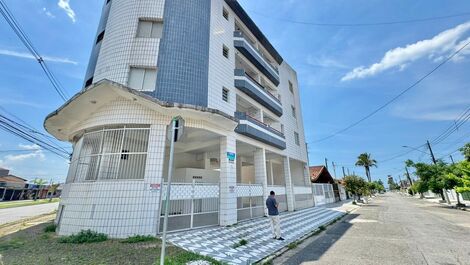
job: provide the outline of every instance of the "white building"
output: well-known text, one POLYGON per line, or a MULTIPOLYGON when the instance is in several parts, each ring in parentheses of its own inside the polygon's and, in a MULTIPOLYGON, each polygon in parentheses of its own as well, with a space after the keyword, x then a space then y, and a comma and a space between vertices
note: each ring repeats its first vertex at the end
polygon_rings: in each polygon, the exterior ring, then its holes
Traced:
POLYGON ((307 165, 307 155, 296 73, 282 58, 236 0, 107 0, 104 5, 95 43, 92 52, 83 90, 46 118, 45 127, 55 138, 73 143, 74 151, 58 214, 59 234, 65 235, 89 229, 120 238, 135 234, 157 235, 162 225, 161 214, 168 169, 169 142, 166 134, 168 125, 174 116, 181 116, 186 120, 184 138, 175 145, 175 168, 172 188, 169 230, 178 230, 215 225, 231 225, 239 221, 264 215, 264 201, 271 189, 276 192, 282 210, 293 210, 313 206, 313 198, 307 165))

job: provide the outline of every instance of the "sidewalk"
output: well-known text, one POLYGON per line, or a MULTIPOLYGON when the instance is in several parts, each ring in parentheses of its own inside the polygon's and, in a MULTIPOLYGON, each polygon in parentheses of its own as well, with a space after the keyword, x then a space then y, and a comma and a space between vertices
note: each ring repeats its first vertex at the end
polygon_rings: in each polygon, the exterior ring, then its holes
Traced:
POLYGON ((304 209, 293 212, 285 212, 280 215, 281 221, 281 229, 284 241, 273 240, 270 225, 268 219, 264 217, 242 222, 230 227, 216 227, 173 233, 168 235, 168 239, 171 243, 184 249, 215 258, 217 260, 231 264, 250 264, 258 261, 272 254, 316 230, 321 226, 326 224, 342 216, 351 210, 357 208, 357 206, 352 205, 350 201, 304 209), (234 246, 243 239, 247 240, 247 245, 236 247, 234 246))

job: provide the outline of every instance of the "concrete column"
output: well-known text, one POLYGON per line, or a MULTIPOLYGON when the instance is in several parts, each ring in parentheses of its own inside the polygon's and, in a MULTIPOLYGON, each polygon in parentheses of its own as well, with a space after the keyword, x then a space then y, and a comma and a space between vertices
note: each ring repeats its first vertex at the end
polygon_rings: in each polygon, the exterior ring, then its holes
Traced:
MULTIPOLYGON (((267 179, 266 160, 265 149, 263 148, 257 148, 255 152, 254 153, 254 164, 255 178, 255 182, 258 184, 262 184, 263 188, 263 199, 266 200, 269 195, 268 192, 269 192, 267 186, 267 179)), ((265 209, 265 214, 267 217, 267 209, 265 206, 264 211, 265 209)))
POLYGON ((163 186, 155 186, 162 184, 165 174, 164 170, 168 165, 168 157, 165 157, 165 149, 167 141, 166 134, 166 125, 156 124, 150 126, 148 145, 146 166, 145 169, 144 183, 146 191, 145 190, 146 195, 142 201, 142 208, 149 212, 151 216, 146 218, 143 215, 140 224, 140 229, 139 233, 143 235, 156 235, 159 227, 160 217, 160 213, 161 193, 163 186))
POLYGON ((236 181, 236 172, 237 158, 233 161, 229 161, 229 153, 233 153, 236 154, 236 137, 232 134, 220 138, 220 196, 219 221, 221 226, 228 226, 237 223, 237 204, 236 181))
POLYGON ((271 181, 271 185, 275 185, 274 182, 274 177, 273 164, 271 160, 269 160, 269 166, 271 181))
POLYGON ((294 191, 292 183, 290 165, 290 161, 289 157, 285 157, 283 158, 284 172, 285 181, 286 193, 287 201, 288 211, 294 211, 295 207, 295 200, 294 191))
POLYGON ((209 170, 211 168, 210 163, 210 157, 208 152, 204 152, 203 154, 204 164, 204 169, 209 170))

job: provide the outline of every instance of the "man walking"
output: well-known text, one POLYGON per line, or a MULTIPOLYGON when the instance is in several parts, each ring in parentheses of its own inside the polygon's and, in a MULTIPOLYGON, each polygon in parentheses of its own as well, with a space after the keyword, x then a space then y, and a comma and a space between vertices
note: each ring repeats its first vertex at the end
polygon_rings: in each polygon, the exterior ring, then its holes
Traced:
POLYGON ((274 239, 280 240, 284 240, 285 239, 281 237, 280 222, 279 213, 278 209, 279 203, 276 201, 275 196, 275 192, 271 191, 269 196, 266 201, 266 206, 268 209, 268 213, 270 220, 273 236, 274 239))

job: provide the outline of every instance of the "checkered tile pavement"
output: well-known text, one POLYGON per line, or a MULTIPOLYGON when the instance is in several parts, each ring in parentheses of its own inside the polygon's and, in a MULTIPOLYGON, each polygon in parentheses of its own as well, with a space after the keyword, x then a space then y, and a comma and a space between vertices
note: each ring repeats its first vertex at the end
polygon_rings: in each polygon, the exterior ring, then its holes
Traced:
POLYGON ((344 214, 343 212, 321 207, 315 207, 292 212, 287 212, 280 215, 282 236, 286 239, 284 241, 274 240, 272 236, 269 219, 264 217, 238 223, 238 224, 231 227, 216 227, 173 233, 168 235, 168 239, 171 243, 180 247, 186 250, 209 256, 226 263, 231 264, 250 264, 260 260, 268 256, 285 247, 290 243, 315 230, 320 226, 344 214), (249 244, 235 248, 233 247, 242 239, 246 239, 249 244))

